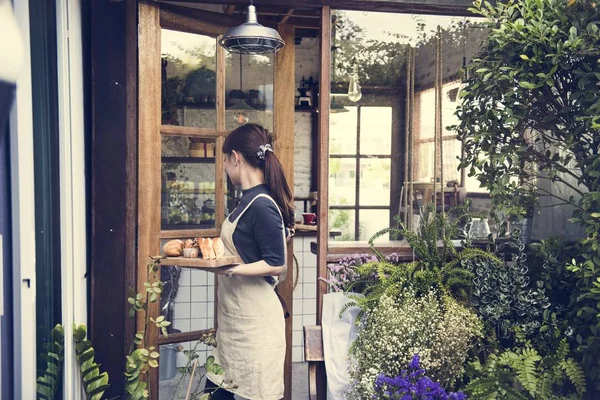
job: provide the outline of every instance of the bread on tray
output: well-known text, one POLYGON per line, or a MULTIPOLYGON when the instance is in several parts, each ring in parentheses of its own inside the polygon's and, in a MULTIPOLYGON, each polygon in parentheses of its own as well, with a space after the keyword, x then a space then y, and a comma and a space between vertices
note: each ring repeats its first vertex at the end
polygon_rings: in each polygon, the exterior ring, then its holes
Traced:
POLYGON ((209 238, 197 237, 199 238, 183 241, 178 239, 172 240, 166 243, 163 248, 164 254, 169 257, 181 257, 183 254, 183 249, 186 248, 199 247, 202 259, 207 260, 216 260, 224 257, 225 253, 224 243, 222 241, 219 237, 209 238))

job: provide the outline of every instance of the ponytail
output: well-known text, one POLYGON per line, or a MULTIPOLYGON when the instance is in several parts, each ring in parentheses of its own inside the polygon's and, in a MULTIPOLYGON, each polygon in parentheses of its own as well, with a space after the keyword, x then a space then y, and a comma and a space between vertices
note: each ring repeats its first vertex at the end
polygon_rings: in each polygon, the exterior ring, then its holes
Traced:
POLYGON ((284 223, 288 228, 292 228, 294 225, 294 214, 292 193, 284 174, 283 168, 278 158, 273 154, 268 154, 267 152, 264 162, 264 170, 265 180, 269 188, 271 195, 279 207, 282 213, 284 223))

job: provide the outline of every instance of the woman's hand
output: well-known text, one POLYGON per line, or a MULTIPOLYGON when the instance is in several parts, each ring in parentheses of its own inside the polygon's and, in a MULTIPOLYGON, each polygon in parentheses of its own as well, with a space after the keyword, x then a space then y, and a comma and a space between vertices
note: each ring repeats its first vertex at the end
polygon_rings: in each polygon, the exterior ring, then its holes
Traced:
POLYGON ((206 270, 210 272, 212 272, 218 275, 226 275, 228 274, 230 269, 234 268, 239 265, 242 265, 239 263, 234 263, 236 264, 232 264, 214 268, 207 268, 206 270))
POLYGON ((289 242, 295 235, 295 224, 293 228, 287 228, 288 234, 286 238, 286 242, 289 242))

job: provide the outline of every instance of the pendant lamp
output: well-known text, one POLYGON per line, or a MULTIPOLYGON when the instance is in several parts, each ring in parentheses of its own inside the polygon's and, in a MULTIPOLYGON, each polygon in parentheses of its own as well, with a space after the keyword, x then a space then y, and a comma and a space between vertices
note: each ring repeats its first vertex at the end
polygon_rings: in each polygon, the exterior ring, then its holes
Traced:
POLYGON ((251 1, 248 7, 247 20, 244 24, 230 28, 225 33, 219 43, 229 52, 249 55, 252 54, 261 54, 274 53, 283 48, 285 44, 278 32, 274 29, 259 24, 257 20, 256 9, 251 1))

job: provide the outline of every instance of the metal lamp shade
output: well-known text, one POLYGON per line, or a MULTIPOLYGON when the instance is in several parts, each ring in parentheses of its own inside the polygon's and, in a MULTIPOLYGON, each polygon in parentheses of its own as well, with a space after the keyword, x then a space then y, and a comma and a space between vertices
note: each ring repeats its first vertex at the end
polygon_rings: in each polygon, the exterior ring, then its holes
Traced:
POLYGON ((281 49, 285 44, 283 40, 277 31, 271 28, 265 27, 257 22, 256 11, 255 6, 251 5, 248 8, 247 22, 241 25, 234 27, 228 29, 220 41, 220 45, 230 52, 242 54, 259 54, 274 53, 281 49))

